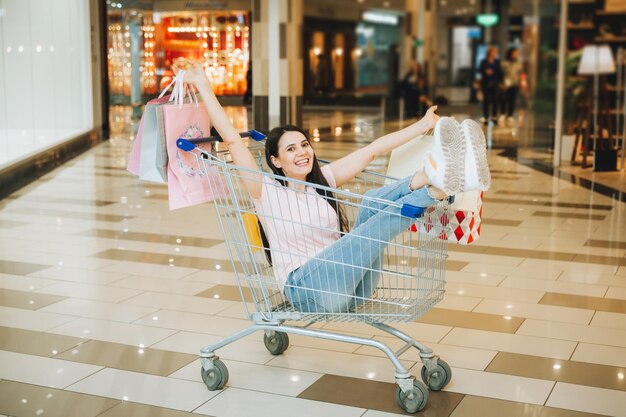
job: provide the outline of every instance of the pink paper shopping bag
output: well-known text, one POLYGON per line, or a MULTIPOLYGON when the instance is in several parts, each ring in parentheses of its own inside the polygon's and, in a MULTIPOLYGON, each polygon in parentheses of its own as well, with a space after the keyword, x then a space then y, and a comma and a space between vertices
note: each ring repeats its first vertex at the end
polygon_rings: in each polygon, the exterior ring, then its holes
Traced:
MULTIPOLYGON (((191 139, 210 136, 210 124, 208 114, 203 103, 191 103, 182 105, 174 104, 163 106, 163 117, 169 161, 168 166, 168 183, 169 205, 170 210, 181 208, 209 201, 227 194, 227 190, 214 169, 200 169, 194 153, 189 153, 181 150, 175 145, 178 138, 191 139), (209 179, 213 186, 213 192, 209 186, 209 179)), ((200 147, 210 151, 211 143, 199 144, 200 147)), ((202 166, 208 166, 204 162, 202 166)))

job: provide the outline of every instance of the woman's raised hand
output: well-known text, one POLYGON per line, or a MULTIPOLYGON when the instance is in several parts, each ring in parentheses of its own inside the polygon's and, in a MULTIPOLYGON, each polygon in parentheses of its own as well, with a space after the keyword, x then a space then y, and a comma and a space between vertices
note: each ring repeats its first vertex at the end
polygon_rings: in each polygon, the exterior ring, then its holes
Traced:
POLYGON ((421 120, 422 122, 423 120, 426 125, 426 129, 429 130, 434 128, 436 124, 439 119, 439 116, 435 114, 435 112, 439 106, 435 105, 429 108, 424 116, 421 120))
POLYGON ((186 71, 184 72, 183 82, 197 86, 200 83, 205 82, 209 83, 208 79, 202 68, 200 64, 190 61, 184 60, 179 60, 171 67, 176 75, 182 70, 186 71))

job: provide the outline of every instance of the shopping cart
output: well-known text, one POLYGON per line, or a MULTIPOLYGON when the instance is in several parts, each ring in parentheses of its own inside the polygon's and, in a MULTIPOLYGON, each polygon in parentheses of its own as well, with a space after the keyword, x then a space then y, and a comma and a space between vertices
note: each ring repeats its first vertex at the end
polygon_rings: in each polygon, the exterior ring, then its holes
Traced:
MULTIPOLYGON (((405 411, 413 413, 423 409, 428 401, 428 388, 437 391, 445 387, 451 379, 451 370, 448 364, 436 356, 432 350, 385 323, 415 321, 443 298, 445 278, 445 261, 447 257, 447 242, 437 237, 446 231, 444 226, 424 225, 430 228, 428 233, 414 233, 404 227, 394 239, 387 244, 378 262, 368 268, 369 277, 378 276, 375 292, 358 294, 330 294, 320 290, 319 298, 336 295, 350 298, 349 307, 338 312, 322 309, 303 312, 294 308, 284 294, 289 285, 283 288, 278 283, 271 265, 266 256, 269 249, 260 237, 257 214, 254 202, 245 188, 244 181, 265 181, 268 186, 282 187, 276 181, 286 178, 273 175, 264 164, 264 146, 251 140, 250 148, 259 164, 259 171, 235 166, 227 150, 206 151, 181 138, 177 143, 178 147, 195 155, 201 172, 205 174, 214 193, 217 214, 245 309, 253 325, 229 337, 201 349, 202 378, 209 390, 222 389, 228 380, 228 370, 214 351, 259 330, 264 330, 264 344, 272 355, 281 355, 289 346, 289 333, 363 345, 379 349, 386 354, 396 369, 395 376, 398 386, 396 393, 398 403, 405 411), (362 322, 393 335, 405 342, 404 346, 394 353, 384 342, 308 327, 315 322, 362 322), (422 362, 421 377, 424 383, 415 379, 397 358, 412 347, 417 349, 422 362), (294 321, 306 323, 300 326, 285 323, 294 321)), ((346 215, 351 231, 358 216, 371 216, 391 205, 400 208, 402 213, 395 215, 414 217, 416 222, 425 221, 419 217, 425 209, 393 203, 366 195, 367 190, 379 187, 390 181, 389 177, 364 170, 356 179, 339 189, 289 179, 290 184, 306 186, 297 199, 305 201, 314 193, 334 193, 334 199, 346 215)), ((299 222, 290 217, 288 226, 309 234, 325 232, 308 221, 299 222)), ((430 216, 440 215, 446 219, 449 201, 439 202, 430 216)), ((316 208, 309 204, 298 208, 307 212, 301 217, 309 220, 317 215, 316 208)), ((275 221, 286 221, 281 212, 294 207, 280 207, 272 215, 275 221)), ((271 256, 289 256, 289 253, 278 253, 272 249, 271 256)), ((335 277, 324 276, 319 278, 329 280, 335 277)))

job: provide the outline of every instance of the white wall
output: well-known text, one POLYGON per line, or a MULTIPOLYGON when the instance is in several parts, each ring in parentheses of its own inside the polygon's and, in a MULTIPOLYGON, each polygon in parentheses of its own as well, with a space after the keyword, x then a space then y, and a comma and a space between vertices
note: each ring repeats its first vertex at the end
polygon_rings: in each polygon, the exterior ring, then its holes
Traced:
POLYGON ((86 132, 93 128, 90 40, 89 0, 0 0, 0 106, 0 167, 86 132))
POLYGON ((3 57, 0 61, 0 166, 4 165, 3 164, 2 160, 6 158, 5 155, 8 155, 7 130, 6 128, 7 124, 6 100, 4 98, 6 95, 4 84, 5 77, 4 74, 5 58, 4 54, 6 51, 4 39, 4 20, 5 22, 4 0, 0 0, 0 57, 3 57))

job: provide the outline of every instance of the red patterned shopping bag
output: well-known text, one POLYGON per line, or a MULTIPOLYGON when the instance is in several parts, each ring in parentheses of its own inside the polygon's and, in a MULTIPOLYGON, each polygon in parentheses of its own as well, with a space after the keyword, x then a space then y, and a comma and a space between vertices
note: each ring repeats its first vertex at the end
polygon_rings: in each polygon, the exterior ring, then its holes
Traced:
POLYGON ((411 227, 411 231, 425 233, 432 235, 440 230, 438 238, 454 243, 465 245, 471 244, 477 241, 480 236, 482 213, 483 191, 478 194, 478 202, 476 210, 456 210, 453 203, 450 212, 441 214, 441 211, 436 211, 434 207, 429 207, 422 216, 422 220, 411 227))

